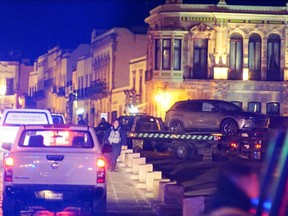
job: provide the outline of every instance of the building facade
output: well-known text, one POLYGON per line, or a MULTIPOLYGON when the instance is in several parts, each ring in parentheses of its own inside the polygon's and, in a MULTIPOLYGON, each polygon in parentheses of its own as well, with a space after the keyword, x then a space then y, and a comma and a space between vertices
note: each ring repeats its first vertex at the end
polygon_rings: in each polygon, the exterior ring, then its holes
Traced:
POLYGON ((100 121, 101 117, 105 117, 109 122, 124 114, 127 108, 129 100, 130 94, 127 94, 127 91, 131 90, 130 84, 129 61, 132 59, 145 55, 147 48, 147 38, 146 34, 135 33, 125 28, 114 28, 99 35, 97 34, 96 30, 93 30, 91 36, 91 56, 90 54, 92 68, 83 78, 83 87, 91 90, 92 94, 87 94, 83 97, 78 99, 78 103, 82 103, 84 108, 86 106, 87 119, 90 125, 97 125, 100 121))
POLYGON ((152 114, 160 116, 164 119, 165 112, 175 101, 201 98, 222 99, 234 102, 246 110, 265 113, 272 115, 288 115, 287 81, 288 77, 288 34, 287 21, 288 17, 287 6, 279 7, 236 5, 228 5, 224 0, 220 0, 217 5, 206 4, 186 4, 181 0, 166 0, 165 4, 159 6, 150 11, 150 16, 144 20, 149 26, 148 35, 147 72, 147 96, 148 102, 147 111, 152 114))
POLYGON ((33 68, 30 64, 30 62, 22 61, 0 61, 0 113, 3 113, 4 109, 9 108, 21 108, 24 104, 24 98, 26 91, 28 87, 28 83, 29 71, 33 68))

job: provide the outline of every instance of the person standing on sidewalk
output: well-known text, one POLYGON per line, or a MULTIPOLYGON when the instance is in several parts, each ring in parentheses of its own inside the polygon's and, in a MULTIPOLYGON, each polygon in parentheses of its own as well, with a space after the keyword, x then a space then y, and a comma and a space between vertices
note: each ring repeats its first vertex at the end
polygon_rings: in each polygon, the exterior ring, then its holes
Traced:
POLYGON ((108 169, 109 167, 111 171, 116 171, 116 168, 117 160, 121 152, 122 147, 123 145, 127 145, 126 140, 126 135, 125 131, 121 128, 118 120, 115 120, 110 128, 105 131, 103 139, 104 143, 109 142, 112 146, 112 151, 109 155, 107 159, 108 159, 108 169))

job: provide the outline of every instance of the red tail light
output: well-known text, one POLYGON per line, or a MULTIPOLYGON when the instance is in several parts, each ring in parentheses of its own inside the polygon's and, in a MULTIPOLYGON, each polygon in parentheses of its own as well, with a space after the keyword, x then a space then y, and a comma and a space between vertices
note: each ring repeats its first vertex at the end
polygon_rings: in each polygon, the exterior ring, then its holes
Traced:
POLYGON ((106 163, 104 159, 100 158, 97 161, 97 183, 104 183, 106 178, 106 172, 105 167, 106 169, 106 163))
POLYGON ((262 148, 261 144, 257 143, 256 145, 255 143, 255 149, 261 149, 262 148))
POLYGON ((4 181, 8 182, 12 182, 13 175, 13 171, 14 159, 11 157, 7 157, 6 159, 5 157, 4 167, 5 165, 4 172, 4 181))
POLYGON ((235 142, 231 142, 230 145, 231 148, 238 148, 238 144, 235 142))

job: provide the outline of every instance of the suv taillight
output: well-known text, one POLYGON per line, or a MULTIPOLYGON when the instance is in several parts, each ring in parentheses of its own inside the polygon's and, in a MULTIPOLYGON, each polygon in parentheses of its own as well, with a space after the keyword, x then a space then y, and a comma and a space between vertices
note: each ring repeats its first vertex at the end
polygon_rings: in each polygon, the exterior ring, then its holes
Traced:
POLYGON ((103 183, 105 182, 106 174, 105 167, 106 169, 106 163, 104 159, 100 158, 97 161, 97 183, 103 183))
POLYGON ((5 157, 4 167, 5 165, 4 172, 4 181, 8 182, 12 182, 13 175, 13 171, 14 159, 11 157, 7 157, 6 159, 5 157))

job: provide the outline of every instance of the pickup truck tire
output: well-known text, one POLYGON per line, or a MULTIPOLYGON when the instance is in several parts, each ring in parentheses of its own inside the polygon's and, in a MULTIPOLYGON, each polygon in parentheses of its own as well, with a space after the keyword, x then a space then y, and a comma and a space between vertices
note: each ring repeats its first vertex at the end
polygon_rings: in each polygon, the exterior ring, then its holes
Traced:
POLYGON ((20 210, 15 199, 8 197, 7 196, 3 194, 2 207, 3 212, 3 216, 19 215, 20 214, 20 210))
POLYGON ((185 143, 181 144, 179 144, 176 149, 176 153, 178 158, 184 160, 186 160, 190 158, 191 150, 189 146, 190 145, 188 145, 185 143))
POLYGON ((106 214, 107 197, 106 196, 101 200, 98 199, 100 198, 94 198, 92 201, 92 215, 95 216, 105 216, 106 214))

